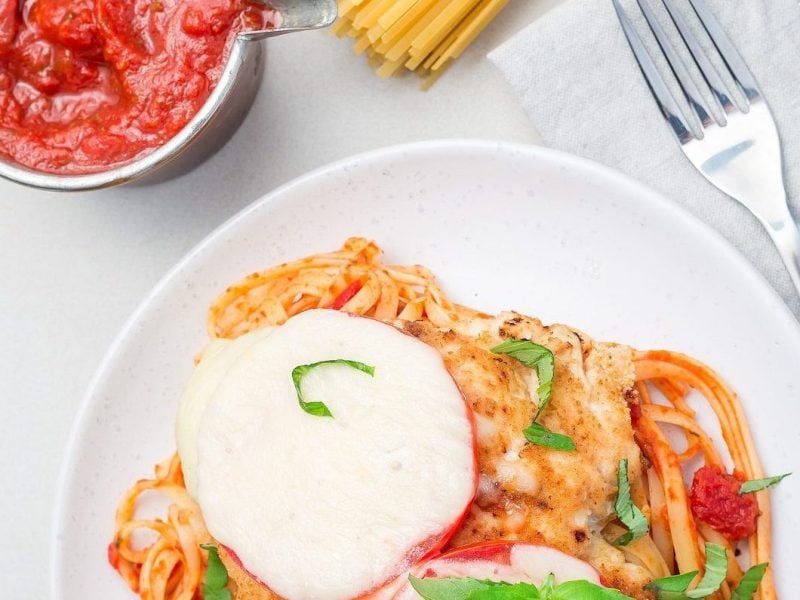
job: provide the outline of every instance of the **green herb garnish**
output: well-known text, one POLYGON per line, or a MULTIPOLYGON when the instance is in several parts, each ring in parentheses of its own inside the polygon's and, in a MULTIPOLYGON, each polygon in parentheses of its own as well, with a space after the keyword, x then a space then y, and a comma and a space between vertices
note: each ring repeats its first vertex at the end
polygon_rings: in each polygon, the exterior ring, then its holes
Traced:
MULTIPOLYGON (((724 580, 727 570, 727 554, 723 547, 712 544, 706 544, 706 574, 695 590, 687 591, 688 587, 698 574, 696 571, 655 580, 645 586, 646 590, 655 592, 657 600, 681 600, 705 598, 718 590, 724 580)), ((731 600, 751 600, 758 588, 769 563, 763 563, 751 567, 745 574, 731 596, 731 600)))
POLYGON ((786 474, 754 480, 747 481, 742 484, 738 493, 741 495, 748 493, 761 491, 778 483, 790 475, 792 473, 786 473, 786 474))
POLYGON ((375 368, 360 362, 343 359, 332 359, 304 365, 297 366, 293 369, 291 374, 300 407, 307 413, 314 416, 327 417, 334 417, 327 406, 322 402, 314 401, 308 402, 304 400, 301 388, 302 379, 311 370, 319 366, 332 364, 345 365, 368 374, 374 377, 375 368))
POLYGON ((585 580, 569 581, 555 586, 554 578, 551 574, 541 586, 528 583, 519 583, 515 584, 468 578, 428 578, 420 579, 409 575, 410 583, 416 592, 425 600, 631 600, 629 597, 614 589, 605 588, 585 580))
POLYGON ((753 566, 745 573, 732 595, 731 600, 751 600, 758 588, 769 564, 770 563, 763 563, 753 566))
POLYGON ((220 559, 217 546, 209 544, 201 544, 200 547, 208 552, 208 558, 204 580, 201 589, 202 596, 204 600, 231 600, 231 592, 227 589, 228 579, 228 573, 226 568, 220 559))
POLYGON ((722 546, 711 543, 705 543, 705 572, 703 577, 697 587, 686 592, 686 596, 691 599, 697 599, 704 598, 712 594, 718 590, 725 579, 728 565, 728 559, 726 549, 722 546))
POLYGON ((544 598, 548 598, 553 595, 556 586, 555 581, 555 577, 553 573, 550 573, 545 579, 542 583, 538 590, 540 595, 544 598))
POLYGON ((572 451, 576 449, 574 442, 569 436, 553 432, 541 424, 535 422, 522 431, 525 437, 530 443, 560 451, 572 451))
POLYGON ((531 425, 523 431, 525 437, 528 442, 555 450, 566 451, 572 451, 576 449, 573 440, 568 436, 553 432, 536 421, 549 403, 551 395, 555 361, 553 352, 545 347, 528 340, 520 340, 510 339, 491 349, 492 353, 507 355, 517 360, 527 367, 535 370, 539 381, 537 392, 539 404, 531 425))
POLYGON ((631 497, 630 486, 628 475, 628 459, 622 459, 619 464, 618 471, 618 493, 615 505, 615 509, 618 517, 629 531, 618 538, 614 543, 623 546, 644 535, 649 531, 649 525, 646 518, 642 512, 633 502, 631 497))
POLYGON ((606 588, 584 580, 578 580, 562 583, 556 587, 552 596, 552 600, 631 600, 630 598, 618 590, 610 588, 606 588))
POLYGON ((536 371, 539 382, 537 393, 539 400, 538 408, 533 420, 536 421, 549 402, 551 394, 554 374, 554 354, 548 348, 527 340, 520 340, 510 339, 491 349, 492 353, 508 355, 530 368, 536 371))
POLYGON ((530 584, 518 584, 514 585, 496 582, 465 578, 450 577, 444 578, 417 578, 409 575, 409 582, 417 593, 426 600, 462 600, 489 597, 502 591, 508 594, 507 598, 533 598, 539 600, 538 589, 530 584))
POLYGON ((646 585, 644 589, 654 592, 658 600, 686 600, 685 593, 688 587, 698 574, 698 570, 673 576, 657 579, 646 585))

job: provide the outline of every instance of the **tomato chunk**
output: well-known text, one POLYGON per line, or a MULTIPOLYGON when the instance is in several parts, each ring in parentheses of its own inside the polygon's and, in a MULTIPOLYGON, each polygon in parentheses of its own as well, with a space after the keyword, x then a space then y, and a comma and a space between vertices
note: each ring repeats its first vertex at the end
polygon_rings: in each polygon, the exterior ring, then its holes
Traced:
POLYGON ((339 310, 360 291, 362 284, 360 281, 356 280, 344 289, 334 301, 330 308, 334 310, 339 310))
POLYGON ((17 11, 17 4, 15 0, 0 0, 0 56, 6 53, 10 48, 14 40, 16 33, 17 21, 16 17, 17 11))
POLYGON ((695 517, 702 521, 732 541, 736 541, 748 537, 756 531, 756 521, 759 513, 756 497, 752 494, 739 495, 739 490, 744 479, 737 473, 730 475, 716 467, 704 466, 695 473, 691 489, 691 508, 695 517))
POLYGON ((31 4, 28 16, 30 22, 38 27, 43 38, 53 43, 78 52, 84 52, 93 57, 98 59, 102 57, 101 42, 95 21, 93 3, 89 0, 37 0, 31 4))
POLYGON ((111 542, 108 546, 107 551, 107 558, 110 565, 115 569, 119 569, 119 552, 117 546, 115 542, 111 542))

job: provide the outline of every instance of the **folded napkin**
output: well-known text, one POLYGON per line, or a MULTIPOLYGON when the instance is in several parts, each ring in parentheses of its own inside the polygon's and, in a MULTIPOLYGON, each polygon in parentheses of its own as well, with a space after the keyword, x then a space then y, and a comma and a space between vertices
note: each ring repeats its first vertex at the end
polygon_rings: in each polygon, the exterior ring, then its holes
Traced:
MULTIPOLYGON (((800 303, 779 256, 766 232, 746 209, 717 190, 700 175, 680 151, 654 101, 618 23, 611 0, 569 0, 548 13, 492 52, 488 57, 509 82, 547 145, 601 162, 630 175, 676 201, 721 232, 760 269, 800 320, 800 303)), ((771 107, 783 139, 787 187, 794 216, 800 216, 800 7, 797 0, 706 0, 751 69, 771 107)), ((626 0, 628 12, 644 33, 639 9, 626 0)), ((685 15, 694 17, 686 0, 680 0, 685 15)))

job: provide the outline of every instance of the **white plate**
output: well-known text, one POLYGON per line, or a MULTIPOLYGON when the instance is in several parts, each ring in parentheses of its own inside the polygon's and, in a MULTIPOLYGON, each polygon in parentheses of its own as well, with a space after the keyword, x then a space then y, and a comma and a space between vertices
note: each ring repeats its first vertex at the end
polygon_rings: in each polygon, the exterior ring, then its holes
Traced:
MULTIPOLYGON (((133 598, 105 560, 116 505, 125 488, 174 451, 173 422, 178 396, 193 367, 192 356, 204 345, 206 310, 213 298, 229 283, 254 270, 311 253, 336 249, 349 235, 369 236, 386 249, 388 261, 425 264, 440 276, 445 289, 456 301, 491 311, 510 307, 553 321, 569 323, 600 339, 621 341, 642 348, 666 347, 685 351, 714 365, 742 395, 769 473, 793 470, 800 445, 800 395, 796 381, 800 351, 800 327, 770 287, 722 238, 671 203, 633 181, 597 165, 543 148, 470 141, 443 141, 384 149, 340 162, 307 175, 271 193, 221 227, 178 264, 149 295, 121 333, 95 377, 74 430, 64 470, 53 540, 52 596, 72 600, 133 598)), ((779 581, 788 587, 793 541, 800 537, 800 516, 791 506, 800 493, 800 476, 794 476, 776 488, 775 563, 779 581)))

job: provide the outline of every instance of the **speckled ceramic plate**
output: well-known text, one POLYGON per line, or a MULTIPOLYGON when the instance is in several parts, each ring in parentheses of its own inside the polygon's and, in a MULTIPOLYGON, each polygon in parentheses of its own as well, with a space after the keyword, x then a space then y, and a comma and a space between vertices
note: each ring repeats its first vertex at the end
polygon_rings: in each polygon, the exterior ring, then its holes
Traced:
MULTIPOLYGON (((52 555, 53 598, 119 600, 133 597, 105 560, 116 505, 124 490, 174 451, 173 421, 180 392, 193 368, 192 357, 204 345, 206 308, 220 290, 246 273, 289 259, 337 248, 350 234, 372 237, 384 247, 389 261, 426 264, 438 275, 454 300, 489 311, 512 307, 550 321, 567 322, 601 339, 621 341, 642 348, 666 347, 686 351, 714 365, 742 395, 769 473, 796 470, 800 444, 800 388, 796 377, 800 345, 800 327, 761 276, 718 235, 673 204, 631 180, 590 162, 541 148, 484 142, 442 141, 384 149, 349 159, 311 173, 267 195, 217 230, 178 264, 145 300, 115 342, 96 375, 74 429, 62 479, 52 555)), ((800 477, 793 477, 776 489, 775 564, 779 582, 789 586, 793 541, 800 537, 800 477)))

